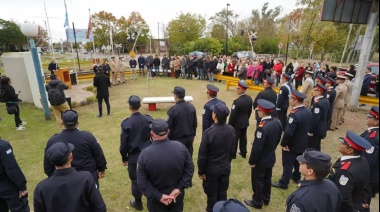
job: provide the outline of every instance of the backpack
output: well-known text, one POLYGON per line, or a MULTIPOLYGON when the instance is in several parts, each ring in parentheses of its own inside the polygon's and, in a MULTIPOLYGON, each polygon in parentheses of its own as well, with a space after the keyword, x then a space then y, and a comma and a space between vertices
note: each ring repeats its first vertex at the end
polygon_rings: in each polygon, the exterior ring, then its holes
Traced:
POLYGON ((51 86, 48 92, 48 99, 51 105, 53 106, 57 106, 63 104, 66 100, 64 96, 62 95, 61 91, 58 87, 59 84, 58 84, 54 86, 51 86))

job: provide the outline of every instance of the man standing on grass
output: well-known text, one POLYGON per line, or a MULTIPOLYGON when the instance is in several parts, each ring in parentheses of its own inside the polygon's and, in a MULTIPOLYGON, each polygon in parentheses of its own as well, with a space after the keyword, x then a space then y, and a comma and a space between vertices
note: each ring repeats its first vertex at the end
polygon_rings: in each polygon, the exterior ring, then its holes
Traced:
POLYGON ((119 84, 117 78, 118 72, 119 70, 114 56, 112 56, 111 59, 110 66, 112 74, 112 85, 114 86, 118 84, 119 84))
POLYGON ((343 114, 344 103, 346 94, 348 89, 344 82, 346 78, 343 76, 338 76, 337 78, 337 82, 338 86, 336 88, 336 95, 335 100, 333 105, 332 120, 330 128, 333 129, 337 130, 339 125, 339 123, 343 114))
POLYGON ((109 78, 101 72, 99 72, 94 78, 93 84, 97 89, 96 97, 98 101, 98 110, 99 112, 97 116, 99 118, 103 117, 102 116, 102 108, 103 98, 107 107, 107 115, 110 115, 110 111, 109 94, 109 87, 111 87, 111 84, 109 78))
MULTIPOLYGON (((269 77, 264 80, 264 90, 260 91, 258 95, 256 97, 253 103, 253 109, 257 110, 256 109, 258 105, 257 103, 258 99, 263 99, 267 100, 272 103, 276 105, 277 98, 277 94, 276 93, 273 89, 274 81, 272 78, 269 77)), ((256 127, 257 129, 261 120, 261 119, 259 116, 257 111, 255 111, 256 119, 257 123, 256 127)), ((273 117, 278 117, 276 116, 276 112, 274 109, 271 115, 273 117)))
POLYGON ((129 105, 129 109, 132 113, 130 117, 124 120, 121 124, 120 151, 122 159, 123 165, 128 167, 128 171, 131 182, 132 195, 134 196, 134 200, 130 200, 130 205, 134 208, 139 211, 143 210, 142 198, 142 194, 137 184, 137 176, 136 174, 138 157, 139 157, 141 151, 151 144, 150 137, 150 130, 149 126, 152 122, 152 118, 148 115, 144 115, 139 112, 139 108, 141 107, 140 98, 137 96, 133 95, 130 96, 128 101, 129 105))
POLYGON ((271 186, 272 170, 276 160, 275 150, 281 138, 282 129, 280 121, 271 117, 272 110, 275 110, 275 105, 267 100, 259 99, 257 110, 261 120, 260 124, 255 134, 255 138, 252 147, 251 154, 249 160, 249 164, 251 168, 251 181, 253 193, 252 199, 243 200, 247 205, 254 208, 261 209, 263 205, 268 205, 271 197, 271 186))
POLYGON ((212 111, 212 117, 215 123, 203 133, 198 155, 198 172, 199 178, 203 180, 203 187, 204 191, 207 196, 207 206, 206 211, 212 211, 214 204, 218 201, 227 200, 227 192, 229 185, 229 178, 231 171, 231 163, 233 152, 234 152, 235 132, 234 128, 227 124, 226 123, 227 116, 229 115, 229 109, 222 101, 216 104, 211 106, 212 111))
POLYGON ((301 88, 300 92, 305 94, 307 97, 304 102, 305 107, 310 108, 311 104, 311 100, 312 96, 311 92, 314 88, 314 82, 312 77, 314 73, 310 70, 307 70, 305 73, 305 78, 306 78, 301 88))
POLYGON ((221 102, 225 103, 217 98, 217 93, 219 92, 219 88, 214 85, 210 84, 209 84, 205 87, 207 87, 207 98, 208 100, 206 104, 204 105, 202 119, 202 132, 203 132, 210 127, 214 122, 212 115, 213 111, 211 109, 212 105, 214 105, 220 102, 221 102))
POLYGON ((286 129, 285 128, 287 114, 289 106, 289 102, 292 90, 292 86, 290 82, 289 81, 291 78, 292 77, 285 73, 283 74, 282 75, 282 80, 283 84, 281 87, 277 97, 276 108, 277 116, 280 121, 282 125, 282 130, 286 129))
POLYGON ((238 82, 237 90, 238 98, 234 100, 231 109, 231 113, 230 118, 228 124, 234 127, 236 133, 234 149, 234 153, 232 156, 233 159, 236 159, 237 150, 239 145, 240 152, 239 154, 244 158, 246 158, 247 148, 247 129, 249 125, 249 119, 251 115, 253 102, 251 97, 245 93, 248 87, 244 82, 238 82))

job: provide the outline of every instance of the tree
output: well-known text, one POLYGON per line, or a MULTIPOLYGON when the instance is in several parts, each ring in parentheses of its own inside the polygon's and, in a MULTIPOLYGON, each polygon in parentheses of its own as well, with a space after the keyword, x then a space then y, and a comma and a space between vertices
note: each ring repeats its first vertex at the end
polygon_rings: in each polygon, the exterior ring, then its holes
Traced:
POLYGON ((213 25, 220 25, 228 29, 228 32, 229 36, 233 36, 236 35, 237 30, 237 26, 239 15, 234 13, 233 10, 228 10, 228 15, 227 13, 227 9, 224 9, 219 12, 218 12, 213 16, 208 19, 211 20, 213 25), (227 16, 228 18, 228 27, 227 24, 227 16))
POLYGON ((198 39, 193 43, 191 51, 195 51, 210 52, 214 55, 220 54, 221 53, 223 49, 223 45, 218 39, 210 37, 208 37, 206 38, 198 39))
POLYGON ((27 39, 26 38, 22 33, 19 26, 14 22, 12 21, 8 21, 1 19, 0 20, 0 49, 1 47, 1 46, 5 46, 5 51, 9 51, 9 46, 12 44, 20 47, 18 48, 21 49, 20 46, 21 45, 25 43, 26 43, 27 39))
MULTIPOLYGON (((201 16, 196 14, 188 13, 180 13, 176 18, 170 21, 166 30, 172 44, 178 47, 178 49, 182 49, 181 45, 183 45, 187 42, 194 41, 200 38, 204 31, 206 23, 205 19, 201 16)), ((186 48, 191 46, 188 42, 188 45, 186 48)))
POLYGON ((105 11, 101 11, 92 15, 92 20, 94 32, 95 44, 97 46, 101 46, 105 44, 110 44, 110 25, 115 26, 117 20, 115 16, 111 13, 109 13, 105 11))
POLYGON ((272 37, 276 37, 277 33, 277 29, 276 25, 278 16, 279 16, 282 9, 282 7, 278 6, 273 9, 268 9, 269 5, 268 1, 267 3, 265 3, 260 11, 256 9, 252 10, 252 15, 250 19, 250 27, 256 31, 257 33, 258 40, 262 38, 272 37))
POLYGON ((225 28, 226 27, 220 24, 215 24, 212 26, 211 37, 215 38, 219 40, 225 39, 226 32, 225 28))

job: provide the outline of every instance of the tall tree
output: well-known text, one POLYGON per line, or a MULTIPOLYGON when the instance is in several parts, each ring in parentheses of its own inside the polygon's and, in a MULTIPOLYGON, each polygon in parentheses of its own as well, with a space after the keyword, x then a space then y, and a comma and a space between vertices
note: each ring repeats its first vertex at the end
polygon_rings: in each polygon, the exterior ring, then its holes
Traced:
POLYGON ((221 25, 228 29, 228 32, 229 36, 233 36, 236 35, 237 31, 237 26, 239 15, 234 13, 233 10, 228 10, 228 15, 227 13, 227 9, 224 9, 219 12, 218 12, 213 16, 209 18, 213 25, 221 25), (227 16, 228 18, 228 27, 227 24, 227 16))
POLYGON ((2 45, 3 46, 5 47, 5 51, 9 51, 9 47, 11 44, 15 45, 19 47, 19 50, 22 44, 26 43, 26 38, 22 33, 19 26, 14 22, 1 19, 0 20, 0 49, 2 45))
POLYGON ((263 38, 271 37, 275 37, 277 35, 276 26, 277 20, 282 10, 282 6, 278 6, 273 9, 268 9, 269 7, 269 2, 265 3, 260 11, 256 9, 252 10, 251 23, 251 27, 256 30, 258 39, 263 38))
POLYGON ((95 32, 94 31, 95 44, 96 46, 100 46, 110 44, 110 25, 115 26, 117 20, 115 16, 111 13, 109 13, 105 11, 101 11, 92 15, 93 28, 95 32))
POLYGON ((212 26, 211 37, 215 38, 219 40, 221 40, 225 39, 226 32, 225 28, 226 27, 220 24, 215 24, 212 26))
POLYGON ((180 13, 176 18, 169 22, 167 29, 167 35, 170 37, 171 41, 174 45, 178 45, 183 44, 189 41, 193 41, 201 37, 204 31, 206 23, 205 19, 201 16, 196 14, 188 13, 180 13))

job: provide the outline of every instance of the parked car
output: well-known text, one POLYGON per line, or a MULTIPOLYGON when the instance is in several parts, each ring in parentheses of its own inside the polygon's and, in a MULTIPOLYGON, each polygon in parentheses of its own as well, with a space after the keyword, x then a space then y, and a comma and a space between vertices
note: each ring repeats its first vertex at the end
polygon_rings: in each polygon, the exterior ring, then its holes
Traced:
MULTIPOLYGON (((375 81, 376 77, 379 73, 379 63, 368 63, 367 66, 371 68, 372 75, 372 79, 370 85, 368 93, 375 94, 375 81)), ((339 68, 338 70, 338 74, 341 75, 342 75, 349 69, 345 68, 339 68)), ((354 66, 357 67, 357 65, 354 66)))

